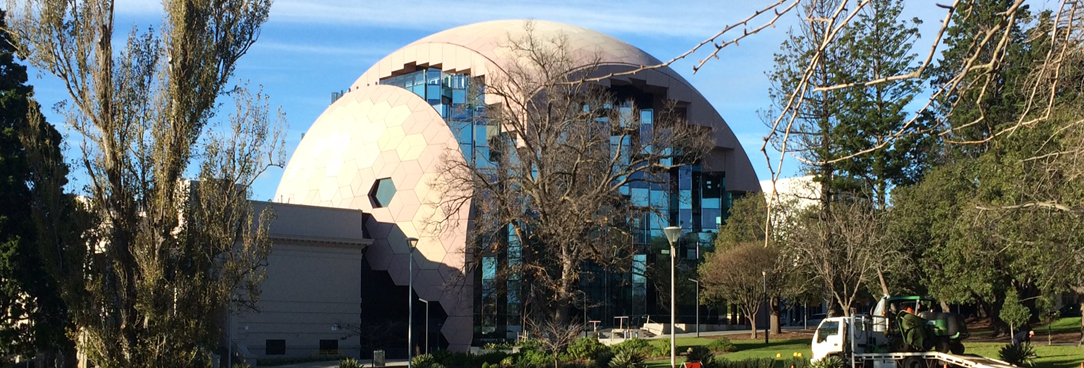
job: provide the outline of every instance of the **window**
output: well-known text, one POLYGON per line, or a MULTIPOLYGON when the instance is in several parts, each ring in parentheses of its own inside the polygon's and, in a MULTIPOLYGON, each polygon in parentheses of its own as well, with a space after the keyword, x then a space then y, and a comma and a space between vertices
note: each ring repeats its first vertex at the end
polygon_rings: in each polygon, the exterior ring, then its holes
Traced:
POLYGON ((319 341, 320 353, 322 355, 338 355, 338 340, 332 339, 328 340, 322 339, 319 341))
POLYGON ((286 340, 282 339, 267 339, 265 347, 265 355, 286 355, 286 340))
POLYGON ((817 335, 817 341, 818 343, 826 341, 829 336, 836 335, 839 333, 839 326, 838 322, 831 321, 829 322, 825 322, 818 328, 817 335))
POLYGON ((390 178, 384 178, 382 179, 378 179, 370 190, 369 195, 373 208, 378 208, 387 207, 392 199, 396 192, 396 188, 390 178))

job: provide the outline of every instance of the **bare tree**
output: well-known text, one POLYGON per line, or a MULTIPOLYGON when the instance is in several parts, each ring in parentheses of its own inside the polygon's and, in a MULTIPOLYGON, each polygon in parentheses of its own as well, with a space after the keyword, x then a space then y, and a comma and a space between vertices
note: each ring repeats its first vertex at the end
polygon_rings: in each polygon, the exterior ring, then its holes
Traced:
POLYGON ((636 204, 622 190, 632 184, 667 185, 669 169, 698 160, 711 147, 710 130, 685 123, 678 111, 655 111, 652 121, 641 120, 637 106, 616 99, 600 85, 582 80, 597 73, 598 60, 579 60, 571 53, 566 36, 547 39, 535 35, 528 21, 526 36, 503 46, 516 56, 514 64, 501 66, 505 74, 486 75, 486 101, 499 101, 487 107, 489 124, 500 128, 501 133, 489 139, 490 162, 484 165, 464 161, 458 151, 445 160, 442 180, 449 188, 441 204, 450 219, 458 211, 470 208, 474 222, 467 241, 476 267, 482 254, 503 254, 513 245, 523 261, 500 268, 502 277, 520 279, 533 286, 531 305, 540 309, 539 316, 567 325, 582 265, 589 261, 609 267, 629 267, 632 255, 632 221, 640 221, 652 208, 636 204))
POLYGON ((726 300, 737 304, 741 310, 747 317, 752 329, 752 337, 756 337, 758 332, 756 318, 770 295, 777 295, 781 285, 779 275, 776 271, 780 258, 780 253, 776 247, 763 248, 763 245, 757 242, 741 242, 728 249, 706 254, 704 263, 699 269, 700 279, 704 292, 703 297, 710 300, 726 300), (772 274, 770 286, 768 284, 768 273, 772 274))
POLYGON ((880 265, 896 257, 896 252, 883 244, 881 218, 868 203, 860 202, 838 203, 829 211, 810 210, 795 228, 791 240, 787 243, 788 253, 796 257, 797 264, 815 275, 844 314, 848 315, 866 282, 876 277, 880 265))
POLYGON ((72 309, 79 346, 97 367, 133 367, 208 366, 221 332, 220 316, 234 306, 251 306, 258 296, 258 286, 270 243, 266 233, 271 212, 255 213, 247 199, 252 181, 270 165, 282 163, 281 117, 270 113, 264 95, 250 92, 246 86, 226 87, 239 58, 249 50, 267 16, 270 0, 181 0, 164 2, 165 17, 161 31, 132 32, 125 38, 115 39, 113 1, 10 1, 12 20, 8 31, 29 63, 59 78, 72 99, 64 110, 66 121, 83 139, 80 167, 89 175, 88 206, 99 222, 86 239, 90 252, 79 274, 67 274, 61 284, 71 287, 63 293, 72 309), (223 123, 215 119, 223 95, 235 102, 236 111, 223 123))
POLYGON ((559 368, 560 364, 559 355, 565 351, 572 342, 576 340, 583 331, 583 326, 579 324, 574 324, 560 323, 553 320, 548 320, 542 322, 532 323, 531 331, 533 336, 540 342, 543 350, 551 355, 553 359, 554 368, 559 368))

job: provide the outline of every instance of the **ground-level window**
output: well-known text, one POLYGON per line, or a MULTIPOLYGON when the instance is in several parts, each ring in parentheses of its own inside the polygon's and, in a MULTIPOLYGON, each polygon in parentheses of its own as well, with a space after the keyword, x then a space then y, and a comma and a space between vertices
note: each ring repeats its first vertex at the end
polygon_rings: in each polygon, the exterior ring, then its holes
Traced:
POLYGON ((332 339, 328 340, 322 339, 319 342, 320 350, 320 354, 338 355, 338 340, 332 339))
POLYGON ((268 355, 286 355, 286 340, 282 339, 266 339, 265 354, 268 355))

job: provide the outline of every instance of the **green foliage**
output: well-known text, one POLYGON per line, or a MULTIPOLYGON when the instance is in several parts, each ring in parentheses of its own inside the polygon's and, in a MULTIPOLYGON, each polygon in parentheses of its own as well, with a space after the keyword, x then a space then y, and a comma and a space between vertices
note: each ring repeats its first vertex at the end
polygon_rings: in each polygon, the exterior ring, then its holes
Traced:
POLYGON ((490 342, 483 344, 482 348, 485 350, 509 350, 515 345, 506 341, 501 342, 490 342))
POLYGON ((594 358, 594 363, 595 363, 594 367, 599 368, 604 368, 609 367, 610 363, 615 356, 614 352, 610 350, 605 350, 607 351, 602 351, 597 354, 594 358))
MULTIPOLYGON (((753 359, 748 359, 737 361, 729 361, 725 359, 720 359, 715 361, 716 367, 721 368, 775 368, 776 362, 774 359, 768 358, 755 358, 753 359)), ((830 367, 831 368, 842 368, 842 366, 838 367, 830 367)), ((825 368, 830 368, 828 367, 822 367, 825 368)))
POLYGON ((687 349, 686 362, 700 362, 702 367, 703 368, 715 368, 717 367, 714 361, 714 355, 712 351, 706 347, 702 346, 694 346, 687 349))
POLYGON ((783 368, 809 368, 811 364, 809 358, 792 357, 784 361, 783 368))
MULTIPOLYGON (((411 364, 413 367, 424 368, 443 368, 443 365, 437 362, 436 358, 431 354, 423 354, 414 356, 411 360, 411 364)), ((483 362, 483 364, 488 364, 488 362, 483 362)))
POLYGON ((999 359, 1014 365, 1024 367, 1034 367, 1034 360, 1038 357, 1030 343, 1024 343, 1022 344, 1008 344, 1002 347, 998 352, 999 359))
POLYGON ((767 217, 767 203, 762 193, 756 193, 747 195, 734 201, 728 212, 725 223, 719 226, 718 232, 715 242, 715 251, 724 251, 744 242, 761 242, 765 239, 764 224, 767 217))
POLYGON ((632 346, 628 346, 620 349, 615 349, 614 357, 610 360, 608 366, 611 368, 644 368, 645 357, 643 353, 643 349, 638 349, 632 346))
POLYGON ((1031 314, 1029 309, 1020 303, 1016 289, 1010 287, 1005 296, 1004 302, 999 315, 1000 318, 1014 328, 1024 325, 1030 318, 1031 314))
POLYGON ((669 356, 671 347, 669 341, 660 339, 655 339, 650 342, 651 348, 649 352, 651 354, 648 356, 669 356))
POLYGON ((839 358, 834 356, 830 356, 812 363, 811 361, 810 368, 843 368, 844 362, 839 358))
MULTIPOLYGON (((339 364, 339 368, 363 368, 363 364, 356 360, 348 357, 340 360, 339 364)), ((418 367, 417 363, 414 363, 414 366, 418 367)), ((425 367, 430 367, 429 365, 425 367)))
POLYGON ((595 337, 583 337, 575 340, 568 346, 567 351, 572 358, 583 359, 594 358, 601 352, 609 350, 609 348, 603 344, 595 337))
POLYGON ((527 339, 522 341, 517 344, 521 351, 526 350, 538 350, 542 347, 542 343, 538 340, 534 339, 527 339))
POLYGON ((738 350, 736 346, 729 339, 725 337, 719 337, 708 344, 707 347, 713 351, 718 352, 733 352, 738 350))
POLYGON ((515 367, 520 368, 545 368, 553 366, 553 360, 552 356, 543 352, 536 350, 528 350, 524 351, 522 349, 515 363, 515 367))
MULTIPOLYGON (((503 361, 505 366, 510 365, 514 358, 505 352, 499 351, 494 351, 476 355, 465 352, 455 352, 444 350, 438 350, 430 354, 426 354, 415 356, 415 360, 420 358, 429 360, 428 356, 431 356, 432 361, 441 367, 450 368, 475 368, 487 363, 494 366, 501 365, 503 361)), ((416 366, 422 363, 412 363, 416 366)))
POLYGON ((232 367, 235 368, 252 368, 250 367, 252 366, 245 362, 240 362, 236 363, 233 363, 232 367))
MULTIPOLYGON (((65 236, 42 226, 49 221, 70 222, 71 209, 63 208, 52 215, 62 217, 47 219, 42 216, 69 198, 62 193, 68 169, 60 154, 61 134, 50 124, 46 123, 33 96, 33 88, 27 84, 26 67, 16 62, 15 50, 9 34, 5 32, 0 36, 0 308, 4 313, 0 318, 0 365, 4 358, 16 355, 33 356, 39 352, 58 352, 74 348, 64 329, 71 323, 56 279, 48 276, 55 272, 68 270, 55 268, 54 258, 69 256, 55 252, 64 248, 65 244, 50 245, 51 240, 65 236)), ((0 10, 0 27, 6 28, 6 13, 0 10)), ((85 247, 85 243, 73 243, 85 247)))

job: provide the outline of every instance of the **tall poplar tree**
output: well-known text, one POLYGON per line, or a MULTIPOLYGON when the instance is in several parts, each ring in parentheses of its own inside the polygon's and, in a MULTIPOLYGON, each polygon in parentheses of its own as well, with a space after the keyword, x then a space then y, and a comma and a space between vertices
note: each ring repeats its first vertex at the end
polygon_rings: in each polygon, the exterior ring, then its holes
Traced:
POLYGON ((230 85, 237 62, 255 41, 270 9, 270 0, 166 0, 162 29, 116 36, 113 0, 64 1, 10 0, 11 26, 7 31, 32 65, 59 78, 72 99, 64 113, 69 126, 84 140, 80 169, 88 174, 87 203, 97 222, 85 236, 85 249, 90 253, 72 273, 57 273, 78 331, 80 351, 97 367, 209 367, 222 331, 223 314, 238 306, 251 306, 256 300, 270 243, 266 230, 272 212, 255 213, 247 198, 254 179, 271 164, 281 165, 282 155, 279 121, 269 110, 264 95, 230 85), (224 121, 216 119, 223 96, 232 101, 237 109, 224 121))

